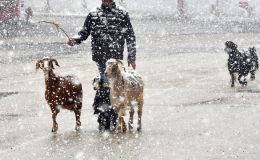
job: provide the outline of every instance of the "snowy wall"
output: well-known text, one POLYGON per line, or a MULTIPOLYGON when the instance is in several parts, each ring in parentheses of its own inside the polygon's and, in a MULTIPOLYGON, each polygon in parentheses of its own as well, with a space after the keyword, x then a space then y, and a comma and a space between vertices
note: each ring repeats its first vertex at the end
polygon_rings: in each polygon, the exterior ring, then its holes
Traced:
MULTIPOLYGON (((240 16, 245 14, 245 10, 239 7, 239 2, 242 1, 247 1, 252 8, 253 6, 253 13, 255 16, 259 16, 260 14, 260 1, 258 0, 219 0, 219 8, 221 12, 228 16, 240 16)), ((212 5, 216 4, 216 0, 185 0, 185 8, 188 13, 192 15, 200 15, 205 16, 209 15, 209 14, 211 10, 211 5, 212 5)))
MULTIPOLYGON (((165 15, 163 14, 171 15, 176 13, 177 0, 124 0, 126 4, 126 8, 131 12, 138 14, 158 14, 165 15)), ((211 10, 211 5, 215 4, 217 0, 185 0, 185 12, 190 15, 197 16, 208 16, 211 10)), ((56 12, 76 12, 83 11, 82 4, 82 0, 49 0, 51 8, 56 12)), ((219 0, 219 7, 222 12, 227 15, 232 16, 236 15, 239 16, 245 12, 245 11, 237 6, 241 0, 219 0)), ((35 10, 39 10, 43 9, 46 4, 46 0, 26 0, 35 10)), ((253 14, 256 16, 260 16, 260 0, 247 0, 253 8, 253 14)), ((85 0, 88 6, 88 10, 91 10, 92 8, 101 4, 101 0, 85 0)), ((120 1, 116 0, 114 1, 120 1)))

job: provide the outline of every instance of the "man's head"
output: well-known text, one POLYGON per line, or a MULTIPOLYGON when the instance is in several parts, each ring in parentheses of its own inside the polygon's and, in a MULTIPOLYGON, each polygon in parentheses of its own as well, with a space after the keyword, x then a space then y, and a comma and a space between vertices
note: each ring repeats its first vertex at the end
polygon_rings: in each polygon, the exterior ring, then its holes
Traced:
POLYGON ((115 1, 113 0, 102 0, 102 4, 109 7, 113 5, 111 4, 115 1))

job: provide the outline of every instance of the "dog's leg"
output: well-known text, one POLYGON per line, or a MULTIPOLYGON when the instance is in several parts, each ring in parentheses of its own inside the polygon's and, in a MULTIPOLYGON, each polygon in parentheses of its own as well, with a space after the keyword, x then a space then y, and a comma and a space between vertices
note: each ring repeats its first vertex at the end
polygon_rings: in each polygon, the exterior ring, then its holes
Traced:
POLYGON ((236 86, 234 85, 235 79, 235 74, 233 73, 229 74, 231 75, 231 87, 232 87, 236 86))
POLYGON ((239 83, 243 86, 247 86, 247 82, 245 78, 244 79, 242 82, 241 78, 244 77, 240 74, 239 73, 238 79, 239 83))
POLYGON ((243 85, 243 86, 247 86, 247 82, 246 78, 244 78, 243 85))
POLYGON ((241 82, 242 75, 240 73, 238 76, 238 80, 240 84, 243 84, 242 80, 241 82))
POLYGON ((255 71, 253 70, 251 71, 250 72, 251 75, 250 78, 252 81, 255 80, 255 71))

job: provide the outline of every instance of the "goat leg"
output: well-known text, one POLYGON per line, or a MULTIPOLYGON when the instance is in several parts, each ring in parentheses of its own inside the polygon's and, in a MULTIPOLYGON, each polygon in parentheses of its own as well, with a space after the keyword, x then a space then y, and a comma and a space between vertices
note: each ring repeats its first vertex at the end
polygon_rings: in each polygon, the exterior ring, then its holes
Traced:
POLYGON ((133 122, 134 110, 135 109, 131 108, 129 114, 130 114, 128 126, 130 131, 131 130, 133 129, 133 122))
POLYGON ((80 117, 81 115, 81 110, 79 109, 75 109, 74 113, 75 112, 76 121, 76 125, 75 130, 79 130, 81 125, 80 117))
POLYGON ((126 124, 123 117, 122 118, 122 132, 126 132, 127 130, 126 124))
POLYGON ((119 133, 127 132, 126 131, 127 129, 125 124, 124 119, 121 115, 118 120, 117 131, 119 133))
POLYGON ((141 123, 142 113, 142 109, 139 108, 138 111, 138 126, 137 131, 141 131, 142 126, 141 123))
POLYGON ((57 132, 58 128, 58 123, 56 121, 57 114, 59 113, 59 109, 58 111, 57 109, 53 111, 52 115, 53 123, 52 132, 57 132))
POLYGON ((117 133, 120 133, 121 131, 122 126, 121 128, 122 122, 122 117, 120 115, 118 118, 118 121, 116 129, 117 133))
POLYGON ((241 79, 243 76, 240 74, 238 77, 238 79, 239 83, 243 86, 247 86, 247 82, 244 78, 243 82, 241 79))

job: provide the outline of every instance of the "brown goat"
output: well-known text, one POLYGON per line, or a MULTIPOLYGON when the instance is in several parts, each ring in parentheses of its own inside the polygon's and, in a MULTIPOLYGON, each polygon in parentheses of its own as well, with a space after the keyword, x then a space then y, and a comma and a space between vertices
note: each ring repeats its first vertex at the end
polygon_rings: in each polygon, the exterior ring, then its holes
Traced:
POLYGON ((58 129, 58 123, 56 122, 56 118, 57 114, 61 111, 58 109, 62 108, 74 111, 76 119, 76 130, 80 129, 81 124, 80 119, 82 104, 82 99, 83 95, 82 86, 77 77, 73 76, 66 76, 62 77, 60 76, 56 76, 54 72, 53 73, 54 68, 54 64, 59 67, 58 61, 49 57, 45 57, 42 59, 37 61, 36 64, 36 70, 41 69, 43 70, 45 78, 46 89, 45 94, 45 98, 51 109, 53 122, 52 132, 56 132, 58 129))
POLYGON ((144 101, 143 98, 144 83, 140 75, 139 75, 133 70, 125 70, 123 64, 120 60, 110 59, 106 64, 106 68, 105 73, 109 81, 110 91, 110 95, 111 105, 116 108, 115 109, 118 114, 118 117, 117 132, 124 132, 126 131, 126 127, 123 116, 125 115, 125 111, 129 109, 130 116, 129 119, 129 130, 133 129, 133 125, 132 127, 133 121, 134 112, 134 107, 137 106, 138 110, 138 125, 137 130, 140 131, 142 127, 141 125, 142 111, 144 101))

